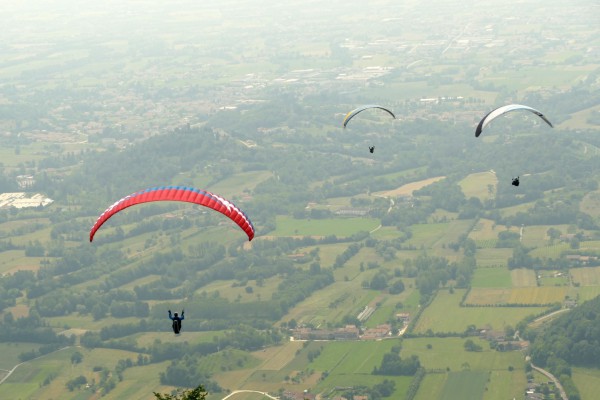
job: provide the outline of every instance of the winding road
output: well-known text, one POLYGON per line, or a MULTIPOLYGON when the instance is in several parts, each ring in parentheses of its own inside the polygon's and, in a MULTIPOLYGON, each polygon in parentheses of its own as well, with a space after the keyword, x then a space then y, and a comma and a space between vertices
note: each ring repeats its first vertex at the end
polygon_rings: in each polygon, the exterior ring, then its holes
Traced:
POLYGON ((532 363, 531 364, 532 368, 537 371, 541 373, 553 381, 556 386, 559 390, 562 400, 568 400, 567 394, 566 393, 559 380, 552 374, 548 371, 536 366, 532 363))

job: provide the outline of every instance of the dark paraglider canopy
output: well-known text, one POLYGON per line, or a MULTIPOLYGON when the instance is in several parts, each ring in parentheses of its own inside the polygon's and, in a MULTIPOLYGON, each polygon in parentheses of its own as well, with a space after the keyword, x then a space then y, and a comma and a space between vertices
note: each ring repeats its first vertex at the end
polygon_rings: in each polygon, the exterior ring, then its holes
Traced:
POLYGON ((345 129, 347 125, 350 120, 355 116, 361 112, 368 109, 375 108, 383 110, 390 114, 394 119, 396 118, 393 112, 390 110, 382 106, 376 105, 363 105, 347 113, 343 121, 343 126, 345 129))

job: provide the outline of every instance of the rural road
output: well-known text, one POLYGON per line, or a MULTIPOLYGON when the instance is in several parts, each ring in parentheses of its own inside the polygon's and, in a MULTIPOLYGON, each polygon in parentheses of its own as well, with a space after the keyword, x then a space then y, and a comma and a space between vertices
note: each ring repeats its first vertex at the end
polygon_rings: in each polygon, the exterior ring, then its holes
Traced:
POLYGON ((536 319, 529 323, 529 325, 530 325, 541 322, 542 321, 546 319, 551 318, 557 315, 558 314, 569 311, 571 310, 568 308, 563 308, 559 310, 558 310, 546 315, 540 317, 536 319))
MULTIPOLYGON (((395 204, 394 200, 390 198, 389 200, 390 202, 389 209, 388 207, 387 213, 389 214, 393 208, 395 204)), ((371 234, 375 232, 381 228, 382 226, 381 224, 369 232, 371 234)), ((375 195, 376 197, 387 198, 386 196, 376 195, 375 195)))
POLYGON ((252 390, 237 390, 233 391, 221 400, 225 400, 228 399, 234 395, 238 393, 257 393, 262 394, 262 395, 274 400, 279 400, 279 398, 277 397, 272 396, 265 392, 258 391, 252 390))
POLYGON ((33 361, 57 352, 62 351, 71 347, 72 346, 67 346, 47 354, 45 354, 27 361, 23 362, 20 363, 16 365, 9 371, 8 371, 7 375, 0 380, 0 384, 1 384, 7 380, 11 375, 18 367, 31 361, 33 361))
POLYGON ((562 400, 568 400, 568 398, 566 393, 560 382, 554 375, 547 371, 534 365, 535 364, 531 363, 532 368, 541 373, 553 381, 556 386, 559 390, 562 400))

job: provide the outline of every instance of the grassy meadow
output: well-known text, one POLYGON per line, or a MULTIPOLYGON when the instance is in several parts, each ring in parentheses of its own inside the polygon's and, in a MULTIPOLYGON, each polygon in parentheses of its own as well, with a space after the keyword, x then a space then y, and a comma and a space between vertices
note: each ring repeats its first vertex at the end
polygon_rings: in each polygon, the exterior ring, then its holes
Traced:
MULTIPOLYGON (((57 351, 22 364, 14 372, 7 381, 0 385, 0 398, 7 399, 14 399, 16 393, 27 398, 68 399, 79 400, 93 397, 93 392, 82 387, 71 392, 65 391, 65 386, 68 381, 81 375, 85 377, 89 383, 100 380, 99 372, 94 372, 94 368, 107 368, 111 370, 115 367, 117 360, 130 358, 137 361, 137 353, 119 350, 105 349, 89 350, 72 347, 57 351), (76 351, 82 353, 83 359, 81 363, 76 365, 71 364, 71 356, 76 351)), ((142 366, 138 366, 127 369, 124 373, 124 381, 102 398, 109 399, 120 399, 124 398, 139 399, 147 398, 152 391, 169 392, 171 388, 160 385, 158 378, 161 371, 166 367, 166 362, 142 366)))
POLYGON ((475 339, 476 343, 482 346, 483 350, 479 352, 467 352, 464 348, 465 339, 459 338, 420 338, 403 340, 402 356, 418 355, 425 369, 437 371, 433 373, 428 373, 420 387, 416 399, 438 399, 449 398, 453 399, 480 398, 492 400, 500 400, 519 396, 522 392, 522 388, 526 383, 524 371, 524 356, 519 352, 507 352, 503 353, 490 350, 486 341, 475 339), (471 386, 469 382, 458 385, 464 379, 473 380, 477 384, 471 386), (438 359, 437 353, 443 354, 438 359), (507 370, 510 365, 512 371, 507 370))
MULTIPOLYGON (((475 257, 477 262, 478 267, 507 267, 508 263, 508 258, 512 257, 512 249, 506 248, 479 248, 480 242, 476 242, 478 247, 475 257)), ((494 241, 495 246, 495 238, 494 241)))
POLYGON ((479 328, 490 327, 497 330, 501 330, 507 325, 515 326, 521 320, 527 316, 533 314, 537 314, 545 309, 541 307, 460 307, 459 304, 461 299, 465 292, 465 289, 455 289, 453 294, 446 290, 441 290, 429 307, 424 310, 415 328, 415 333, 426 333, 429 329, 433 332, 464 332, 469 325, 474 325, 479 328))
POLYGON ((472 288, 465 300, 465 304, 470 305, 501 305, 508 304, 531 305, 549 305, 563 302, 567 293, 567 288, 543 287, 536 287, 532 288, 526 287, 519 287, 515 288, 506 288, 502 289, 494 288, 472 288))
POLYGON ((489 373, 484 371, 480 371, 462 370, 464 371, 451 372, 449 373, 442 392, 441 400, 477 399, 482 397, 486 388, 486 384, 488 379, 489 373))
POLYGON ((583 267, 581 268, 572 268, 570 271, 573 281, 573 282, 582 286, 600 286, 600 267, 583 267))
POLYGON ((389 197, 393 198, 405 196, 412 196, 413 192, 421 189, 445 178, 445 176, 439 176, 437 177, 430 178, 423 180, 409 183, 392 190, 372 193, 375 196, 385 197, 389 198, 389 197))
POLYGON ((505 268, 495 267, 497 268, 477 268, 472 279, 471 284, 472 288, 510 288, 512 285, 512 279, 509 271, 505 268))
POLYGON ((483 202, 488 199, 493 198, 496 190, 496 186, 498 181, 496 175, 490 171, 474 173, 467 176, 460 181, 459 184, 466 198, 476 197, 483 202))
POLYGON ((572 377, 574 382, 578 389, 583 400, 590 399, 594 399, 598 397, 598 393, 600 393, 600 370, 596 369, 588 368, 581 368, 577 367, 572 369, 572 377))
POLYGON ((331 235, 335 235, 339 237, 348 237, 362 231, 370 231, 376 228, 379 224, 379 220, 372 218, 355 218, 313 219, 309 220, 292 218, 287 216, 276 216, 276 222, 277 228, 269 234, 273 236, 309 236, 322 237, 331 235))
POLYGON ((529 269, 519 268, 518 269, 514 269, 509 272, 511 273, 512 285, 514 287, 537 287, 537 279, 535 271, 529 269))

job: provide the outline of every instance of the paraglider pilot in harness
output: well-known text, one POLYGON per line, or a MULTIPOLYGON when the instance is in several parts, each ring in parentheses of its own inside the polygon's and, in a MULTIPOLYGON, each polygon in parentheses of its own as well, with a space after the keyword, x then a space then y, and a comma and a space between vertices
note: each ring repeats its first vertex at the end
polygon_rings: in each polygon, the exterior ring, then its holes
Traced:
POLYGON ((174 316, 172 316, 171 310, 168 310, 168 314, 170 319, 174 322, 172 322, 172 327, 175 334, 179 334, 181 329, 181 321, 184 320, 184 310, 182 310, 181 315, 181 317, 178 316, 178 313, 174 313, 174 316))
POLYGON ((519 181, 519 177, 515 177, 517 178, 513 178, 512 183, 513 186, 519 186, 520 182, 519 181))
POLYGON ((370 146, 369 149, 370 153, 374 153, 375 146, 370 146))

